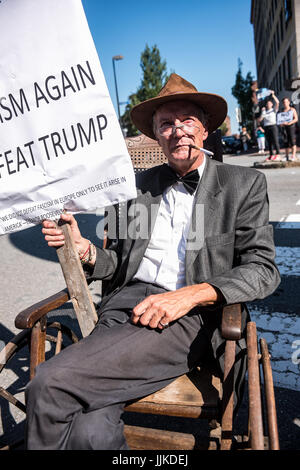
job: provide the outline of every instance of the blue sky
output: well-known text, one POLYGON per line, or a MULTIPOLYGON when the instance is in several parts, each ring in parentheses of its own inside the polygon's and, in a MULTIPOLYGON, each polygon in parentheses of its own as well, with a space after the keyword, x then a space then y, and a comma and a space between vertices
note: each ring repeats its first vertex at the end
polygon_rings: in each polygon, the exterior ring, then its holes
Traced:
MULTIPOLYGON (((130 94, 136 91, 141 82, 142 74, 140 66, 140 56, 147 43, 150 47, 157 44, 162 59, 167 61, 167 72, 175 72, 194 84, 200 91, 220 94, 227 100, 233 133, 238 131, 235 115, 236 100, 231 94, 231 88, 234 84, 238 65, 238 57, 243 61, 242 71, 245 76, 249 70, 256 79, 256 70, 253 34, 253 28, 250 22, 250 14, 251 0, 147 0, 108 1, 100 0, 82 0, 89 25, 97 50, 113 103, 116 109, 116 98, 112 64, 112 56, 121 54, 124 59, 115 63, 120 102, 126 102, 130 94)), ((124 104, 121 108, 121 114, 124 110, 124 104)))

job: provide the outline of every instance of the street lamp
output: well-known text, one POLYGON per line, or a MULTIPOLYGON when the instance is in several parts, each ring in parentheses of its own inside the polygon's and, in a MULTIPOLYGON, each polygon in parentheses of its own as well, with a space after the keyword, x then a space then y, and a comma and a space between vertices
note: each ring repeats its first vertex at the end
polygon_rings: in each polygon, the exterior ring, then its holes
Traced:
POLYGON ((118 110, 118 115, 119 121, 121 124, 120 110, 120 106, 118 92, 116 76, 115 65, 115 61, 122 60, 123 58, 123 56, 121 55, 117 55, 112 57, 112 61, 113 67, 114 77, 116 93, 117 104, 118 110))

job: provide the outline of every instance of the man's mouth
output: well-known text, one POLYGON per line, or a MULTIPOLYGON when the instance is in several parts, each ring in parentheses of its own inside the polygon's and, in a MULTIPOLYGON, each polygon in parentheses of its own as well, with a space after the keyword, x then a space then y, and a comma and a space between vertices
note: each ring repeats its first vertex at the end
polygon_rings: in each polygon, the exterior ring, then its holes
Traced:
POLYGON ((182 144, 178 144, 173 148, 177 149, 175 148, 188 147, 193 147, 193 144, 189 143, 184 143, 182 144))

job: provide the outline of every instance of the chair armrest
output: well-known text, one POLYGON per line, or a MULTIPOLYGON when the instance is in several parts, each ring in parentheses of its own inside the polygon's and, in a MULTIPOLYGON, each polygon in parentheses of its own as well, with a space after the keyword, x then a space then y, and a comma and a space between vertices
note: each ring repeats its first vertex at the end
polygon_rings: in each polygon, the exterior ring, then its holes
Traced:
POLYGON ((240 339, 242 334, 242 329, 241 308, 241 304, 231 304, 233 305, 228 305, 223 308, 222 317, 222 324, 221 326, 222 338, 235 341, 240 339))
POLYGON ((70 296, 67 289, 61 291, 31 306, 20 312, 17 316, 15 320, 15 326, 20 329, 32 328, 36 322, 49 312, 57 308, 58 308, 69 300, 70 300, 70 296))

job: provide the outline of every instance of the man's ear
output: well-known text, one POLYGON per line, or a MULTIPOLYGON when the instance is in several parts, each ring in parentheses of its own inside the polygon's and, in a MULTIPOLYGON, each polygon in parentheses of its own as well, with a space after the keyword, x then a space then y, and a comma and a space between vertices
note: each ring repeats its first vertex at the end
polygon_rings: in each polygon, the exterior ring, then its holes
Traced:
POLYGON ((205 141, 207 139, 208 135, 208 130, 206 129, 204 129, 203 134, 203 141, 205 141))

